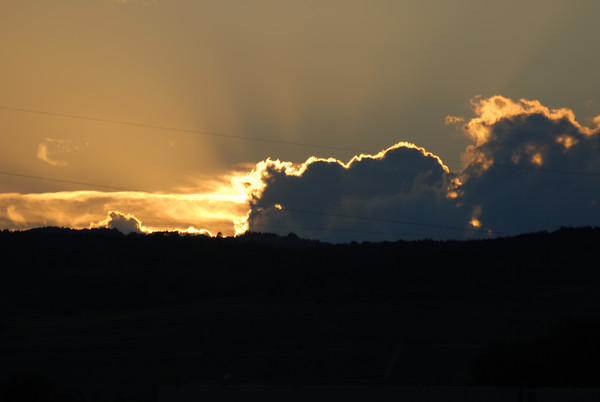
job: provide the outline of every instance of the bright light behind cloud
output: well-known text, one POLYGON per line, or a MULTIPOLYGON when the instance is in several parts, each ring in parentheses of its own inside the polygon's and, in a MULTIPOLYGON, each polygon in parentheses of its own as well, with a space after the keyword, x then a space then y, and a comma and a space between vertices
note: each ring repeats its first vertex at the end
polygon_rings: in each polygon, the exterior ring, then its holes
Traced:
POLYGON ((461 236, 467 222, 464 208, 458 204, 456 188, 458 183, 441 159, 423 148, 407 142, 400 142, 374 155, 356 155, 346 163, 334 158, 309 158, 306 162, 299 164, 268 159, 259 163, 249 174, 234 179, 234 184, 247 193, 250 211, 244 220, 236 222, 237 230, 270 231, 282 234, 294 232, 302 236, 336 242, 357 239, 379 240, 392 238, 449 237, 461 236), (402 225, 396 224, 402 220, 409 223, 402 225))

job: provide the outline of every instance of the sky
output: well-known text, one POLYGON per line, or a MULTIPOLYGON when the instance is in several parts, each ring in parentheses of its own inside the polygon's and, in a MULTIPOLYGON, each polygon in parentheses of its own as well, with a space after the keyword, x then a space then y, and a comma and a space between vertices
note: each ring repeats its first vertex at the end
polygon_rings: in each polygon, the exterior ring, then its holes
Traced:
POLYGON ((598 123, 600 91, 597 17, 600 3, 592 0, 416 1, 308 0, 304 1, 102 0, 22 0, 0 2, 0 228, 17 229, 51 225, 78 228, 113 226, 127 232, 165 230, 231 235, 247 230, 289 233, 331 241, 485 237, 600 223, 598 123))

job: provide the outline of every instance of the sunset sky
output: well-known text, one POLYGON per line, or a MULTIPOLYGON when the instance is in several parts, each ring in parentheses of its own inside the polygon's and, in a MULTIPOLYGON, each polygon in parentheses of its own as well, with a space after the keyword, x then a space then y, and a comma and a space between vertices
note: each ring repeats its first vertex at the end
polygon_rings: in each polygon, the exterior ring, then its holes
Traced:
POLYGON ((478 0, 387 1, 339 0, 272 1, 136 0, 6 0, 0 4, 0 228, 17 229, 51 225, 78 228, 108 226, 127 231, 177 230, 229 235, 247 230, 289 233, 330 241, 485 237, 600 223, 600 75, 599 29, 600 2, 571 0, 482 1, 478 0))

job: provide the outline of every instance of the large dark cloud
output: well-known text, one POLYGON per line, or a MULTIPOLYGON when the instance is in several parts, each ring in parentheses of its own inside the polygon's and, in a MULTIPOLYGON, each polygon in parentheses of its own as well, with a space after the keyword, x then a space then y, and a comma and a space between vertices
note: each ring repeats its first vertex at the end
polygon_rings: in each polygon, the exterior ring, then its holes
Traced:
MULTIPOLYGON (((579 125, 569 109, 548 109, 536 101, 515 101, 499 96, 473 101, 475 117, 464 123, 464 130, 475 141, 464 153, 464 170, 450 173, 438 157, 412 144, 400 143, 377 155, 356 157, 347 164, 333 159, 310 159, 302 165, 270 160, 263 161, 242 181, 251 197, 247 222, 249 230, 281 233, 294 232, 302 236, 332 241, 432 238, 466 238, 513 234, 542 230, 551 230, 563 226, 600 225, 600 145, 597 128, 600 118, 594 120, 595 127, 590 128, 579 125)), ((464 122, 461 118, 449 117, 447 121, 455 124, 464 122)))
POLYGON ((452 185, 453 177, 437 157, 411 144, 400 143, 377 155, 356 157, 346 164, 336 160, 311 159, 299 166, 277 161, 267 160, 258 165, 248 181, 259 178, 264 188, 256 190, 250 202, 251 209, 248 218, 249 230, 281 233, 294 232, 302 236, 331 241, 350 241, 356 239, 376 240, 406 238, 437 237, 457 237, 468 224, 467 211, 449 196, 449 189, 452 185))
POLYGON ((463 201, 476 206, 482 211, 479 219, 483 225, 497 232, 512 234, 534 231, 555 229, 561 226, 600 225, 600 141, 597 129, 584 128, 576 122, 572 113, 568 109, 550 110, 536 102, 524 101, 515 102, 501 97, 495 97, 477 104, 479 119, 473 119, 465 128, 477 140, 477 144, 468 148, 466 155, 469 162, 463 174, 463 201), (485 118, 487 112, 502 110, 506 112, 495 118, 485 118))

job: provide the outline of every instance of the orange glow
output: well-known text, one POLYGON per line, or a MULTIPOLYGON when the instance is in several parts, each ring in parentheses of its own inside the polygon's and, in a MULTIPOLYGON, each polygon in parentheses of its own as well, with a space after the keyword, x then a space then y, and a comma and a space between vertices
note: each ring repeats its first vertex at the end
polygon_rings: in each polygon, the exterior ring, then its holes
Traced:
POLYGON ((481 223, 477 218, 473 217, 470 222, 469 222, 471 226, 475 228, 479 228, 481 227, 481 223))
POLYGON ((543 159, 541 153, 537 152, 539 153, 534 153, 531 157, 531 163, 539 167, 540 166, 543 164, 543 159))
POLYGON ((461 123, 465 121, 464 117, 447 115, 444 120, 445 125, 451 125, 461 123))
POLYGON ((473 215, 469 223, 473 228, 480 228, 482 225, 479 219, 478 218, 481 214, 482 210, 481 206, 477 205, 473 208, 473 215))
MULTIPOLYGON (((463 125, 463 132, 474 141, 475 145, 468 146, 465 153, 461 157, 465 165, 473 164, 478 165, 484 171, 493 165, 494 161, 476 148, 488 142, 491 132, 491 128, 502 119, 535 114, 540 114, 553 121, 566 120, 574 126, 584 135, 592 135, 600 133, 600 116, 593 118, 591 127, 583 126, 576 121, 574 112, 569 108, 551 109, 544 106, 537 100, 522 99, 515 101, 497 94, 489 98, 477 97, 470 101, 476 116, 463 125)), ((578 142, 575 138, 565 135, 557 137, 556 141, 568 149, 578 142)), ((530 157, 530 162, 540 167, 543 163, 542 154, 531 149, 526 150, 530 157)), ((514 153, 511 160, 517 164, 521 157, 520 153, 514 153)), ((449 115, 445 121, 458 122, 459 118, 449 115)))
POLYGON ((68 192, 26 194, 10 193, 0 194, 0 211, 6 211, 0 215, 3 228, 18 229, 45 226, 55 226, 76 228, 105 227, 109 223, 110 212, 118 212, 122 215, 140 221, 141 232, 166 231, 177 231, 185 233, 207 233, 219 231, 226 235, 234 235, 233 221, 242 218, 247 211, 245 197, 231 192, 227 194, 208 193, 204 194, 163 194, 136 192, 73 191, 68 192))
POLYGON ((234 228, 234 233, 235 235, 239 235, 244 233, 249 230, 249 224, 250 210, 247 210, 246 215, 240 218, 236 219, 233 220, 234 228))
POLYGON ((465 124, 464 129, 465 133, 470 137, 475 140, 477 147, 487 141, 490 133, 490 127, 502 119, 522 115, 541 114, 554 121, 565 119, 575 126, 583 133, 587 135, 592 135, 598 133, 600 129, 600 115, 593 120, 595 126, 591 128, 580 125, 575 119, 575 115, 573 111, 567 108, 551 109, 542 105, 538 100, 532 100, 522 99, 515 101, 500 95, 496 95, 486 99, 476 98, 470 101, 477 116, 465 124))
POLYGON ((570 136, 566 135, 562 135, 558 137, 557 136, 556 142, 563 145, 565 148, 565 150, 569 150, 570 148, 578 143, 578 140, 570 136))
POLYGON ((461 155, 461 159, 464 165, 472 164, 477 166, 484 171, 488 170, 492 166, 494 162, 493 158, 486 154, 480 151, 473 145, 469 145, 466 149, 465 153, 461 155))
POLYGON ((459 178, 453 178, 447 188, 447 192, 446 197, 450 199, 455 199, 459 197, 459 196, 463 193, 459 190, 462 185, 462 183, 459 178))

